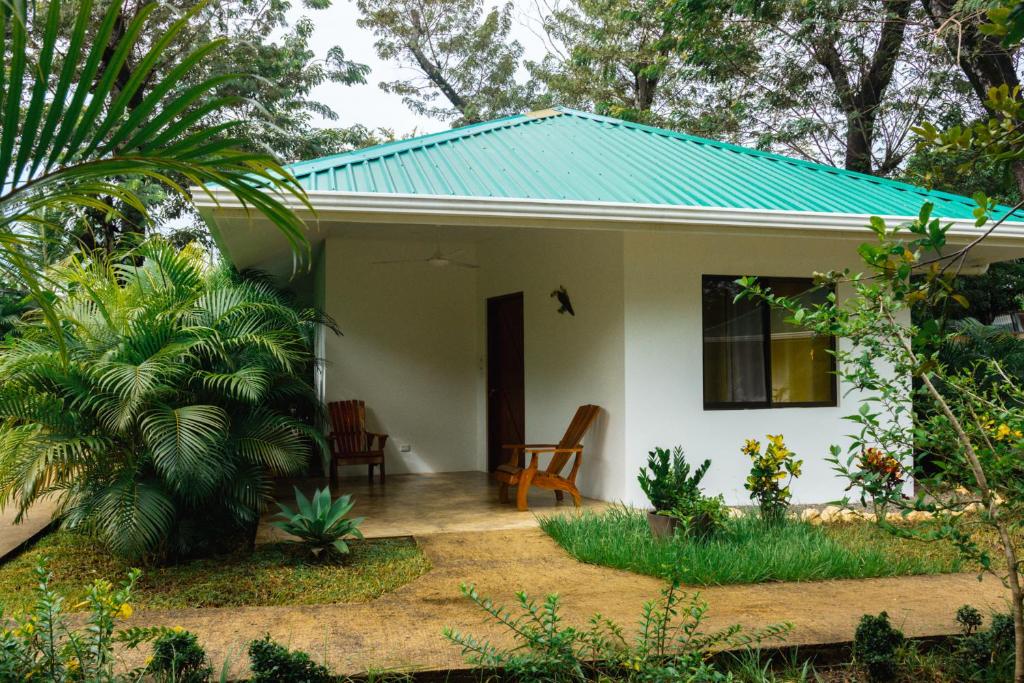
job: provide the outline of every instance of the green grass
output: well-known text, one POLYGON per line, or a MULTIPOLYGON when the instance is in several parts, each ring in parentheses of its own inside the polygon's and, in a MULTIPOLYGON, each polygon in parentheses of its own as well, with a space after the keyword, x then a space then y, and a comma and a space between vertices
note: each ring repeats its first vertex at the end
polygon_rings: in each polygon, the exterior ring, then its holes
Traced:
POLYGON ((800 581, 946 573, 962 570, 953 547, 898 539, 869 524, 849 524, 821 527, 793 520, 774 528, 766 528, 755 515, 732 518, 721 533, 705 541, 686 538, 668 541, 653 538, 647 524, 645 511, 616 507, 602 513, 587 512, 577 516, 556 516, 540 519, 542 529, 579 561, 662 577, 668 576, 673 563, 677 566, 684 583, 692 585, 747 584, 774 581, 800 581))
MULTIPOLYGON (((261 545, 253 552, 239 552, 173 565, 144 569, 132 601, 134 608, 156 608, 296 605, 367 601, 395 589, 424 574, 431 566, 417 544, 408 539, 353 541, 351 554, 338 564, 309 563, 300 547, 285 543, 261 545)), ((130 566, 111 557, 87 537, 65 531, 58 531, 47 536, 18 556, 0 566, 0 602, 5 612, 22 609, 31 603, 35 580, 31 572, 41 558, 48 558, 47 564, 54 576, 51 587, 66 596, 68 606, 80 603, 92 581, 103 579, 119 582, 125 578, 130 566)))

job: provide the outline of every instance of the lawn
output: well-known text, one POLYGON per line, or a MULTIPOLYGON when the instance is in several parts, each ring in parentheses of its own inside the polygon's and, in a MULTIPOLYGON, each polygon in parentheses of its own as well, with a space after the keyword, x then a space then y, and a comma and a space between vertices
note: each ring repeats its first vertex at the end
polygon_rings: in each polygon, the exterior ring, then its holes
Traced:
POLYGON ((540 519, 542 529, 579 561, 657 576, 667 576, 673 564, 680 569, 684 583, 692 585, 746 584, 773 581, 799 581, 947 573, 964 569, 953 548, 937 543, 924 543, 895 538, 870 524, 847 524, 822 527, 792 520, 776 528, 766 528, 757 517, 751 515, 730 519, 724 531, 705 542, 687 538, 674 541, 661 541, 653 538, 647 524, 645 511, 616 507, 602 513, 587 512, 577 516, 556 516, 540 519))
MULTIPOLYGON (((145 569, 133 594, 133 607, 141 608, 221 607, 320 604, 367 601, 400 587, 425 573, 431 566, 418 546, 410 539, 377 539, 351 542, 352 553, 339 564, 309 563, 300 547, 285 543, 259 545, 254 552, 239 552, 173 565, 145 569)), ((52 588, 65 595, 69 606, 79 603, 91 583, 97 579, 119 581, 127 575, 129 565, 112 558, 87 537, 66 531, 58 531, 47 536, 18 556, 0 565, 0 603, 6 612, 23 608, 31 602, 35 581, 31 572, 41 558, 48 558, 48 566, 53 574, 52 588)))

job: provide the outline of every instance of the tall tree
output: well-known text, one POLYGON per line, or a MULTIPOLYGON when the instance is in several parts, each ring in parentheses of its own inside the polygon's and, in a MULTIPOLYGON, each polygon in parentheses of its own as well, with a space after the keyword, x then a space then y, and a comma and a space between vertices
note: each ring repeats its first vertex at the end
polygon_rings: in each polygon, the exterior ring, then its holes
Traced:
POLYGON ((539 21, 551 50, 542 60, 527 64, 532 76, 546 88, 548 97, 555 102, 625 119, 669 127, 700 127, 691 117, 706 97, 707 85, 735 75, 755 58, 742 28, 723 26, 713 12, 693 12, 685 4, 670 0, 579 0, 550 8, 539 21))
POLYGON ((362 15, 358 25, 372 30, 378 39, 375 45, 378 54, 382 59, 395 61, 415 74, 412 78, 380 83, 380 88, 400 95, 413 111, 458 125, 477 122, 520 112, 529 106, 531 95, 529 87, 518 83, 516 77, 523 51, 521 44, 509 38, 512 19, 512 4, 508 3, 485 13, 483 0, 356 0, 362 15))
MULTIPOLYGON (((91 5, 92 19, 88 24, 86 41, 101 40, 104 48, 100 56, 97 73, 110 73, 114 90, 125 89, 150 55, 151 48, 175 25, 173 39, 165 42, 123 108, 130 116, 161 81, 174 75, 184 87, 212 79, 212 97, 223 98, 227 105, 212 110, 203 102, 177 114, 189 130, 231 123, 235 138, 246 149, 269 153, 286 162, 345 150, 346 129, 317 128, 318 119, 334 122, 337 114, 309 96, 316 85, 331 82, 341 85, 364 82, 368 67, 347 60, 340 47, 333 47, 319 60, 309 45, 314 22, 303 17, 290 26, 286 18, 292 3, 281 0, 258 4, 244 0, 205 2, 198 0, 170 0, 154 7, 144 0, 124 0, 108 35, 100 33, 102 14, 115 2, 99 0, 91 5), (173 71, 185 56, 214 40, 225 44, 216 60, 203 60, 181 75, 173 71), (127 45, 123 41, 133 22, 145 12, 149 29, 127 45), (116 48, 126 46, 123 56, 116 48)), ((69 212, 62 218, 66 230, 77 235, 83 247, 115 250, 123 235, 142 233, 170 223, 201 239, 206 232, 185 195, 167 191, 166 186, 146 179, 135 179, 137 196, 143 199, 144 212, 108 196, 98 205, 69 212)), ((58 32, 65 41, 73 30, 77 12, 65 6, 58 32)), ((28 48, 28 59, 38 61, 43 28, 38 22, 28 48)), ((329 7, 329 0, 305 0, 304 8, 315 11, 329 7)), ((36 12, 44 12, 49 3, 39 3, 36 12)))
POLYGON ((760 4, 751 12, 741 2, 736 5, 734 21, 749 23, 758 40, 762 57, 747 109, 748 120, 763 146, 778 147, 805 157, 865 173, 887 175, 897 171, 914 146, 909 129, 941 103, 962 99, 963 87, 956 77, 943 70, 920 9, 910 0, 781 0, 760 4))

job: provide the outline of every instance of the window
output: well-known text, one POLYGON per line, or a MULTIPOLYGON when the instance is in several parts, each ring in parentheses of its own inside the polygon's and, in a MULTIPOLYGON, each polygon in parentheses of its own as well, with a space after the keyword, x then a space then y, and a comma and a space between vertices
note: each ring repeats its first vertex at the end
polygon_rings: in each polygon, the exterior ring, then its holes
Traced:
MULTIPOLYGON (((734 282, 739 276, 704 276, 702 293, 704 405, 706 409, 837 406, 834 357, 830 352, 834 347, 834 338, 819 336, 808 330, 785 322, 787 312, 750 299, 734 300, 741 288, 734 282)), ((781 296, 804 298, 807 304, 823 303, 829 290, 814 288, 811 279, 791 278, 759 278, 762 284, 781 296)))

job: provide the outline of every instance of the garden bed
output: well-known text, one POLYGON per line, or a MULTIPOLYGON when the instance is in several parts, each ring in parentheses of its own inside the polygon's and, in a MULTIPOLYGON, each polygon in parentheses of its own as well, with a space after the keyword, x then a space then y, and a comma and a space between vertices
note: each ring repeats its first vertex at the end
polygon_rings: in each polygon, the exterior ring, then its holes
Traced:
POLYGON ((644 511, 617 507, 602 513, 587 512, 577 516, 549 517, 540 520, 542 529, 579 561, 656 576, 667 576, 672 566, 677 567, 684 583, 691 585, 747 584, 774 581, 803 581, 949 573, 974 569, 964 565, 951 545, 899 539, 870 524, 862 523, 816 526, 791 519, 775 528, 766 528, 754 514, 730 519, 722 532, 707 540, 683 539, 661 542, 652 537, 644 511))
MULTIPOLYGON (((135 608, 147 609, 324 604, 368 601, 408 583, 430 569, 429 561, 412 539, 379 539, 350 542, 352 552, 339 563, 311 563, 302 547, 286 543, 258 545, 253 552, 236 552, 178 564, 145 569, 134 591, 132 602, 135 608)), ((120 581, 127 575, 130 565, 113 558, 89 538, 66 531, 58 531, 46 536, 16 557, 0 565, 0 602, 6 612, 23 608, 31 603, 36 582, 32 571, 43 557, 53 575, 52 588, 65 595, 69 608, 80 603, 91 583, 97 579, 120 581)))

